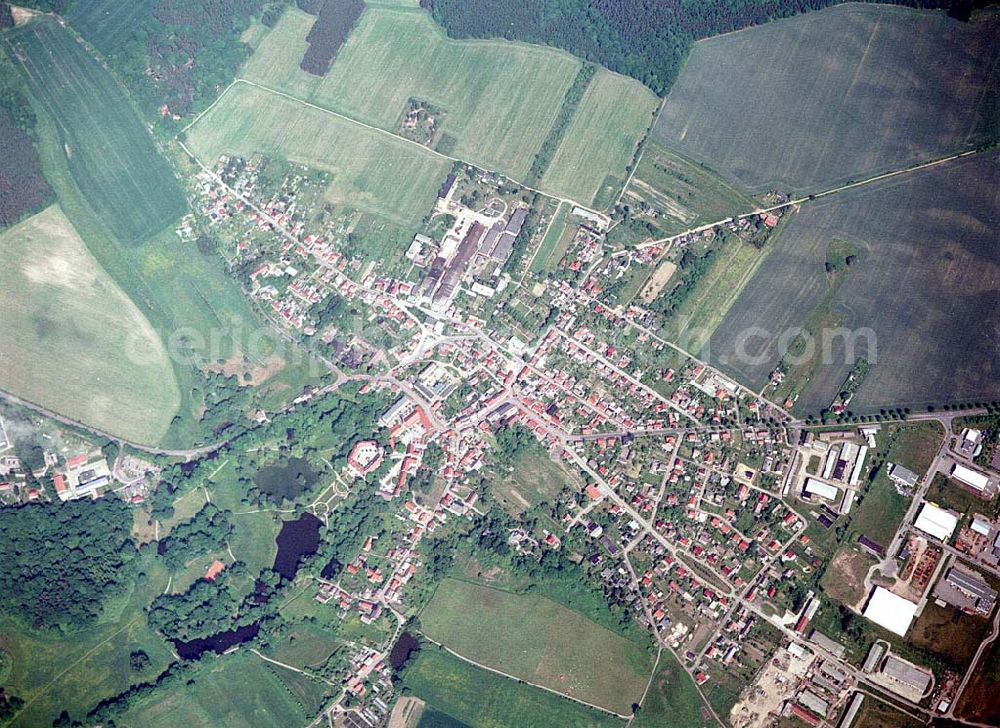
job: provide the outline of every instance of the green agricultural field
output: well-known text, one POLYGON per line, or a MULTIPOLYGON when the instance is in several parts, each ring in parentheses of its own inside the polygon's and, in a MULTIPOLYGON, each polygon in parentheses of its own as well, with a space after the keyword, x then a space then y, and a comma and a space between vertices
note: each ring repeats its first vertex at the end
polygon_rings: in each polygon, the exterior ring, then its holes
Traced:
POLYGON ((704 166, 693 162, 650 139, 644 148, 640 162, 624 196, 623 203, 632 206, 633 214, 652 223, 667 236, 754 210, 758 207, 754 200, 704 166), (656 215, 640 215, 636 210, 640 205, 656 215))
POLYGON ((532 273, 554 268, 558 263, 558 258, 554 259, 558 246, 566 227, 567 218, 571 208, 571 204, 563 202, 559 206, 553 216, 549 227, 533 257, 529 269, 532 273))
POLYGON ((181 402, 177 384, 163 344, 146 318, 93 257, 60 208, 56 204, 0 234, 0 255, 5 263, 0 268, 0 337, 5 342, 0 373, 0 386, 38 404, 111 433, 137 442, 154 443, 162 438, 181 402))
POLYGON ((611 205, 623 187, 639 141, 652 123, 658 100, 643 84, 600 68, 589 85, 541 182, 541 188, 547 192, 572 199, 602 209, 611 205))
POLYGON ((403 675, 403 684, 415 696, 427 702, 426 713, 440 712, 457 722, 421 720, 420 726, 454 726, 460 724, 473 728, 521 728, 525 726, 560 726, 564 728, 620 728, 624 721, 552 694, 479 669, 443 651, 430 647, 421 650, 407 667, 403 675))
POLYGON ((441 130, 454 141, 448 154, 523 180, 557 115, 559 104, 581 65, 573 56, 553 49, 503 41, 450 41, 422 9, 369 7, 338 54, 329 72, 321 79, 298 69, 312 17, 296 11, 287 11, 273 32, 266 38, 245 68, 245 77, 383 129, 395 131, 410 98, 425 100, 446 111, 441 130))
POLYGON ((25 700, 24 709, 8 724, 13 728, 31 728, 50 725, 63 709, 80 718, 99 701, 117 694, 132 684, 153 679, 172 662, 171 646, 148 626, 144 609, 167 583, 167 572, 150 556, 143 568, 147 576, 139 579, 133 591, 124 597, 116 612, 106 614, 95 626, 69 634, 39 634, 22 625, 8 621, 0 622, 0 650, 3 654, 4 669, 10 668, 9 676, 5 678, 4 686, 25 700), (130 653, 136 650, 145 651, 151 660, 149 666, 140 673, 130 669, 130 653))
POLYGON ((238 82, 189 130, 187 145, 203 163, 211 166, 221 154, 248 156, 256 152, 331 172, 333 179, 326 193, 329 201, 376 214, 402 225, 416 225, 431 209, 439 187, 452 165, 447 160, 417 146, 283 96, 238 82))
POLYGON ((313 702, 304 700, 282 681, 265 661, 249 652, 241 651, 218 658, 207 658, 190 685, 186 681, 171 685, 135 702, 115 723, 124 728, 164 728, 182 725, 191 728, 233 728, 255 725, 282 725, 305 724, 310 715, 302 703, 313 702))
POLYGON ((154 0, 132 0, 125 2, 118 0, 88 0, 84 2, 78 2, 71 5, 66 17, 71 26, 104 54, 112 54, 130 40, 137 22, 152 11, 155 6, 154 0))
POLYGON ((441 582, 430 602, 420 615, 421 630, 428 636, 467 658, 514 676, 622 714, 628 714, 632 703, 638 700, 646 685, 652 665, 649 655, 639 646, 548 599, 535 595, 521 595, 451 579, 441 582))
POLYGON ((769 245, 770 252, 711 338, 708 358, 758 390, 780 360, 789 331, 812 320, 838 322, 853 334, 817 332, 814 340, 817 364, 795 407, 805 415, 829 406, 858 357, 866 357, 873 365, 849 407, 858 414, 904 405, 916 406, 1000 398, 1000 378, 993 376, 995 357, 993 316, 1000 269, 994 222, 1000 214, 1000 200, 994 192, 1000 182, 1000 154, 992 150, 806 203, 769 245), (825 268, 829 246, 845 240, 860 251, 856 262, 840 274, 836 288, 827 295, 830 280, 825 268), (831 355, 823 358, 824 344, 831 355))
POLYGON ((812 192, 964 149, 996 137, 1000 120, 995 111, 1000 81, 1000 15, 986 12, 967 24, 946 17, 943 11, 931 12, 876 5, 850 3, 697 42, 670 93, 652 136, 691 159, 703 161, 733 180, 755 190, 779 189, 812 192))
POLYGON ((140 243, 184 214, 186 204, 176 178, 124 94, 113 78, 69 31, 54 20, 46 18, 32 23, 5 35, 3 45, 9 56, 16 61, 33 95, 55 119, 72 175, 90 205, 121 240, 140 243))
POLYGON ((636 728, 700 728, 714 725, 693 680, 668 652, 664 652, 661 658, 661 662, 635 720, 632 724, 636 728))

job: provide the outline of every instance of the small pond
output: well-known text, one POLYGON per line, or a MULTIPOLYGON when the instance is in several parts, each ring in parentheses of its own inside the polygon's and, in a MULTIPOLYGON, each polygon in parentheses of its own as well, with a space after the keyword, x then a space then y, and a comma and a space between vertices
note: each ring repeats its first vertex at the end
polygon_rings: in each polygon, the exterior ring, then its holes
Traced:
POLYGON ((401 670, 410 658, 413 653, 419 651, 420 647, 419 641, 409 632, 403 632, 393 646, 389 656, 389 661, 392 668, 397 671, 401 670))
POLYGON ((286 501, 293 500, 316 483, 318 476, 305 458, 293 457, 262 468, 255 474, 253 479, 256 486, 269 500, 279 505, 286 501))
POLYGON ((314 554, 318 549, 320 541, 320 536, 319 532, 322 521, 310 513, 305 513, 296 520, 284 521, 276 540, 278 551, 272 568, 287 580, 294 580, 301 558, 314 554))
POLYGON ((260 628, 258 623, 253 623, 229 631, 218 633, 209 637, 193 639, 189 641, 172 640, 178 655, 185 660, 198 660, 205 652, 210 651, 221 654, 235 645, 241 644, 255 638, 260 628))

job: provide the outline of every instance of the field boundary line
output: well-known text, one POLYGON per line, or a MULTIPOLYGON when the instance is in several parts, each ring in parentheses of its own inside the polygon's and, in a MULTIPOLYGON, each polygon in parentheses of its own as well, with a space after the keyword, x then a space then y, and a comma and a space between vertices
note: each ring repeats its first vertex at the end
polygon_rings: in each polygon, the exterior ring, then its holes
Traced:
POLYGON ((568 197, 563 197, 532 187, 513 177, 460 158, 450 156, 382 128, 374 126, 342 113, 316 104, 280 90, 272 88, 254 81, 242 77, 234 80, 219 96, 215 101, 180 131, 185 133, 228 94, 236 84, 245 84, 251 87, 289 100, 335 117, 363 128, 415 147, 427 154, 456 163, 464 164, 484 172, 493 172, 515 183, 523 189, 585 210, 604 218, 608 217, 605 213, 568 197))
POLYGON ((624 715, 609 709, 566 694, 552 688, 529 681, 483 664, 462 655, 428 636, 422 631, 418 630, 419 634, 429 641, 458 659, 479 668, 500 676, 556 695, 626 721, 631 719, 632 715, 624 715))

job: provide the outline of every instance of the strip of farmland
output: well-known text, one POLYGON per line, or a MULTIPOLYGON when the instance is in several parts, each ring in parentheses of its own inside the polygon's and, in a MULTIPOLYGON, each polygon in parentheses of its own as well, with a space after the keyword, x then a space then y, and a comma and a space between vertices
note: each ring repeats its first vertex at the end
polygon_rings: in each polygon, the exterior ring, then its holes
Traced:
POLYGON ((165 159, 159 154, 152 139, 114 79, 66 29, 52 19, 41 19, 9 34, 4 41, 4 48, 21 70, 33 95, 56 120, 72 176, 94 210, 124 242, 140 242, 159 231, 183 214, 186 204, 178 183, 165 159))

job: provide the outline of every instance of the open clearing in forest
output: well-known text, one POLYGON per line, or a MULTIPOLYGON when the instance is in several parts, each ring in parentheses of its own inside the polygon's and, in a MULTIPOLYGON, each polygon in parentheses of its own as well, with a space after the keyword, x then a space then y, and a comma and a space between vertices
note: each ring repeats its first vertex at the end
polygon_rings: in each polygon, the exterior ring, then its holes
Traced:
POLYGON ((819 305, 830 311, 818 319, 835 322, 855 333, 853 354, 848 343, 853 338, 830 332, 813 337, 818 353, 828 341, 830 357, 820 357, 796 404, 797 412, 810 413, 828 407, 858 357, 867 357, 873 366, 851 403, 851 410, 860 413, 887 407, 996 399, 1000 394, 995 312, 1000 306, 1000 249, 996 245, 996 222, 1000 215, 1000 152, 985 152, 804 204, 779 234, 768 255, 712 337, 707 357, 759 390, 781 358, 780 344, 789 339, 787 332, 808 322, 819 305), (859 252, 857 261, 841 274, 845 277, 828 302, 824 300, 829 280, 824 267, 831 242, 849 241, 859 252))
POLYGON ((1000 14, 985 12, 967 24, 949 18, 942 13, 866 4, 846 4, 697 42, 670 93, 653 135, 656 140, 694 160, 706 162, 727 177, 751 189, 811 192, 965 149, 997 135, 1000 120, 996 107, 1000 85, 1000 14))
POLYGON ((522 679, 626 715, 644 690, 652 665, 652 659, 641 647, 551 600, 532 594, 523 595, 446 578, 420 616, 422 632, 467 658, 522 679))
POLYGON ((4 343, 0 357, 0 386, 29 400, 97 428, 137 442, 155 443, 164 435, 180 403, 177 384, 164 346, 146 318, 94 259, 60 208, 56 204, 0 234, 0 311, 0 338, 4 343))

